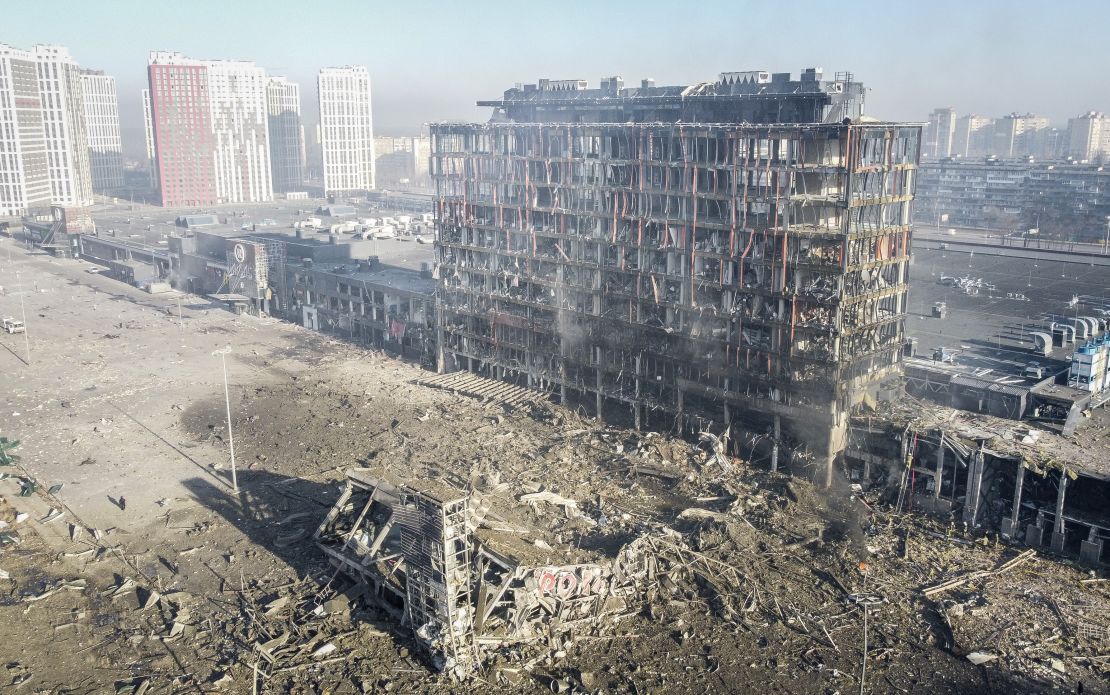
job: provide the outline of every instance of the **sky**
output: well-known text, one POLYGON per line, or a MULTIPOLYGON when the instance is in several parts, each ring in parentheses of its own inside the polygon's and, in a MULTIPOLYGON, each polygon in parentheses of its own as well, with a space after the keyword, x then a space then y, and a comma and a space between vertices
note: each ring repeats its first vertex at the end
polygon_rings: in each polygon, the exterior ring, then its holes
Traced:
POLYGON ((126 147, 142 150, 140 90, 145 86, 147 58, 150 50, 175 50, 194 58, 252 60, 274 75, 284 75, 301 84, 303 113, 308 122, 316 121, 316 72, 323 66, 366 65, 370 71, 376 134, 415 134, 425 122, 453 119, 486 120, 489 111, 474 107, 475 100, 494 98, 517 82, 533 83, 539 78, 597 80, 619 74, 630 86, 649 76, 659 84, 685 84, 714 80, 719 72, 757 69, 796 74, 808 66, 852 73, 868 87, 866 113, 881 119, 923 121, 935 106, 995 117, 1015 111, 1047 116, 1062 128, 1068 118, 1090 110, 1110 111, 1110 11, 1108 0, 1011 0, 841 1, 647 0, 541 2, 528 0, 427 1, 331 0, 324 2, 273 0, 36 0, 0 0, 0 42, 23 48, 42 42, 66 45, 80 65, 116 76, 126 147))

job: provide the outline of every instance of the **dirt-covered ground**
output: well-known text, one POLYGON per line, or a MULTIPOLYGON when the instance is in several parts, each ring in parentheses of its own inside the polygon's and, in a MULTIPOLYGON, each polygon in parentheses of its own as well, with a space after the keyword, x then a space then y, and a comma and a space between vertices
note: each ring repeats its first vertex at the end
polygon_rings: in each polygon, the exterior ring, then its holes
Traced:
POLYGON ((0 435, 21 440, 20 460, 1 481, 0 614, 0 690, 48 693, 357 693, 362 692, 859 693, 864 651, 863 605, 868 603, 866 692, 946 693, 1106 691, 1110 642, 1098 629, 1107 623, 1110 583, 1053 558, 1039 557, 926 599, 921 589, 976 571, 993 569, 1022 552, 989 536, 967 536, 944 521, 890 513, 878 492, 857 495, 847 488, 826 494, 806 483, 732 461, 729 473, 691 443, 604 427, 547 403, 514 411, 415 383, 428 374, 410 365, 272 320, 232 316, 194 297, 153 297, 88 272, 85 264, 16 253, 3 272, 0 314, 19 310, 15 271, 24 287, 33 356, 23 364, 20 336, 1 335, 0 435), (477 681, 457 683, 428 669, 407 631, 383 618, 306 540, 341 489, 344 468, 365 466, 405 478, 446 478, 508 501, 541 487, 576 501, 589 525, 541 507, 520 512, 538 529, 606 556, 638 537, 650 536, 666 570, 618 622, 581 627, 574 640, 507 651, 492 658, 477 681), (221 364, 211 352, 226 345, 239 493, 231 491, 221 364), (271 640, 282 657, 271 666, 259 659, 254 644, 271 640))

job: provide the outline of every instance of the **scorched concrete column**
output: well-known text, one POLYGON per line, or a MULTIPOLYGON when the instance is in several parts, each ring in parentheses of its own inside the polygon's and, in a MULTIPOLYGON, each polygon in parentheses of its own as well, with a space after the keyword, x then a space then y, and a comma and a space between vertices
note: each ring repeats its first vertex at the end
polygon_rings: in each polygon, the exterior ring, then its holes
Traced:
POLYGON ((596 361, 597 365, 596 370, 596 392, 595 396, 596 400, 596 414, 598 421, 602 421, 603 393, 603 374, 602 361, 603 353, 601 347, 596 347, 596 361))
POLYGON ((771 465, 771 471, 776 472, 778 468, 779 448, 779 442, 781 435, 781 416, 777 414, 773 416, 773 435, 772 442, 771 465))
POLYGON ((936 455, 936 464, 934 476, 934 499, 939 500, 941 494, 941 490, 943 479, 943 473, 945 457, 944 430, 938 430, 939 443, 936 455))
POLYGON ((822 453, 825 458, 825 480, 824 484, 826 488, 831 488, 833 484, 836 461, 841 452, 847 447, 847 414, 834 407, 825 446, 822 453))
POLYGON ((1020 461, 1018 461, 1015 476, 1015 484, 1012 508, 1010 518, 1003 520, 1001 527, 1001 532, 1004 537, 1016 537, 1019 527, 1018 527, 1025 468, 1020 461))
POLYGON ((1053 530, 1050 544, 1050 548, 1056 552, 1063 552, 1066 540, 1064 514, 1066 491, 1069 477, 1066 469, 1062 469, 1060 475, 1053 530))
POLYGON ((984 465, 984 455, 982 451, 982 444, 979 449, 972 453, 969 460, 963 517, 964 523, 973 528, 977 519, 978 509, 981 497, 981 487, 984 465))

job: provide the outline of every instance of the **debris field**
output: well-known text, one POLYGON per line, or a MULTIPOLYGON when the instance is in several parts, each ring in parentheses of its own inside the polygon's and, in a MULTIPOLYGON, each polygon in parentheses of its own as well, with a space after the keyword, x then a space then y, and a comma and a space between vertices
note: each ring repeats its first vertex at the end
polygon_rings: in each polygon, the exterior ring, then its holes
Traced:
MULTIPOLYGON (((724 455, 712 436, 696 441, 612 427, 541 400, 510 404, 422 384, 430 374, 414 366, 305 332, 193 308, 187 320, 222 341, 253 340, 256 348, 232 356, 231 409, 239 492, 229 488, 225 403, 219 378, 167 377, 158 400, 149 391, 129 404, 167 444, 154 443, 122 416, 101 425, 108 402, 126 402, 136 383, 122 365, 94 404, 74 389, 79 417, 64 418, 62 404, 40 398, 57 381, 18 382, 3 404, 5 415, 45 403, 36 418, 5 418, 3 435, 20 441, 20 460, 0 469, 0 687, 28 693, 468 693, 576 693, 913 692, 1104 692, 1110 664, 1110 582, 1080 566, 1022 549, 941 519, 895 512, 886 489, 818 488, 807 480, 724 455), (413 623, 408 591, 421 557, 442 559, 445 548, 455 552, 452 624, 413 623), (102 452, 83 441, 95 426, 109 429, 137 466, 105 473, 102 452), (423 537, 409 512, 421 499, 437 509, 465 499, 465 510, 423 537), (82 495, 98 475, 119 477, 109 507, 82 495)), ((164 344, 175 317, 148 308, 127 332, 128 348, 142 354, 164 344)), ((55 361, 31 369, 80 370, 67 352, 85 349, 65 334, 81 327, 58 322, 40 340, 57 340, 55 361)), ((77 302, 88 289, 71 287, 77 302)))

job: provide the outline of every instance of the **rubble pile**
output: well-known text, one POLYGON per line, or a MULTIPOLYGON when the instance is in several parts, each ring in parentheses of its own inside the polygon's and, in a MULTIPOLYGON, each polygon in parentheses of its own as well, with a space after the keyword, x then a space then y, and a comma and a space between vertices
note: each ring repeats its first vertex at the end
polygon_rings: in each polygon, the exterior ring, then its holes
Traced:
MULTIPOLYGON (((35 537, 79 519, 43 523, 52 504, 47 489, 20 499, 16 483, 2 489, 6 541, 0 557, 0 625, 20 625, 23 651, 7 659, 0 686, 28 682, 42 692, 117 693, 227 692, 231 693, 526 692, 600 693, 817 692, 976 692, 990 689, 1035 692, 1100 688, 1110 673, 1106 635, 1110 582, 1052 558, 1023 552, 992 536, 911 513, 895 513, 881 491, 847 487, 830 491, 724 454, 710 436, 693 441, 605 426, 543 402, 514 410, 388 379, 374 387, 339 373, 258 386, 235 411, 235 449, 250 466, 239 474, 243 493, 235 498, 203 481, 189 481, 193 501, 167 500, 163 541, 145 548, 117 530, 65 534, 49 544, 35 537), (457 565, 470 571, 449 628, 412 621, 399 575, 400 532, 388 532, 365 573, 339 567, 313 540, 353 472, 449 503, 452 489, 468 499, 470 543, 457 565), (437 659, 456 622, 472 638, 473 669, 437 659), (372 567, 397 594, 367 582, 372 567), (36 499, 40 505, 28 519, 15 520, 36 499)), ((223 401, 185 409, 182 428, 200 445, 221 433, 223 401)), ((369 550, 387 518, 367 502, 371 492, 352 514, 368 509, 365 534, 338 525, 341 543, 369 550)))

